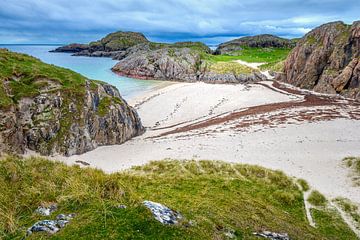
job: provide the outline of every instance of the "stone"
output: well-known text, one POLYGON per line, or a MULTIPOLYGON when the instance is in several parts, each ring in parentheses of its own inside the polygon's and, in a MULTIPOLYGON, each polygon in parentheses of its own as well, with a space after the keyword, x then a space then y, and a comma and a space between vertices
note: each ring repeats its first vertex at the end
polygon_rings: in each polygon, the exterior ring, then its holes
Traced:
POLYGON ((263 232, 258 232, 254 233, 254 235, 265 238, 273 240, 290 240, 290 239, 287 233, 278 233, 267 231, 261 231, 263 232))
POLYGON ((42 220, 37 222, 27 229, 27 236, 28 236, 35 232, 45 232, 50 234, 54 234, 60 230, 60 229, 65 227, 70 221, 72 219, 75 217, 75 214, 61 214, 57 215, 56 220, 42 220))
POLYGON ((154 202, 150 201, 144 201, 143 203, 152 213, 155 219, 162 223, 163 224, 171 225, 178 224, 179 222, 182 218, 181 214, 175 211, 174 211, 167 207, 159 203, 154 202))
POLYGON ((38 214, 44 216, 50 216, 52 212, 56 211, 57 209, 57 204, 50 204, 50 205, 46 207, 44 206, 40 206, 34 211, 38 214))

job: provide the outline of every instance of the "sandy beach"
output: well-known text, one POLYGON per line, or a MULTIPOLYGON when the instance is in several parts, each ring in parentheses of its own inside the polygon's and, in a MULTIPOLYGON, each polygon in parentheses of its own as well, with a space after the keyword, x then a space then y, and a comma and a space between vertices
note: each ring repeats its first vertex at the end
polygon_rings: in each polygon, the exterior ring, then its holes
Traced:
POLYGON ((132 99, 128 102, 136 108, 146 129, 146 133, 121 145, 99 147, 91 152, 66 158, 56 157, 69 164, 86 163, 110 173, 147 163, 153 160, 170 159, 220 160, 231 162, 253 164, 283 171, 289 175, 307 180, 311 186, 331 198, 342 196, 360 204, 360 187, 354 187, 349 176, 350 172, 341 162, 345 156, 360 156, 360 136, 357 131, 360 127, 360 112, 359 103, 351 100, 303 91, 271 81, 255 84, 247 85, 216 85, 201 83, 176 83, 156 90, 136 99, 132 99))

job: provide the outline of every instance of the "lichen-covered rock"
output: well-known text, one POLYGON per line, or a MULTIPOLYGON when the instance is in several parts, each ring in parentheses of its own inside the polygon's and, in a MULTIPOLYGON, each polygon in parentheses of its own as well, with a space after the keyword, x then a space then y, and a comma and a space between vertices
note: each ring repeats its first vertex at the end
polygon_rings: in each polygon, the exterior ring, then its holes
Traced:
POLYGON ((125 102, 115 87, 102 82, 88 80, 82 76, 69 70, 49 65, 27 55, 14 53, 2 50, 0 56, 4 60, 0 61, 0 93, 3 93, 0 97, 0 152, 17 153, 24 153, 27 148, 43 155, 53 155, 58 154, 67 155, 80 154, 93 149, 101 145, 120 144, 133 137, 143 133, 144 129, 136 111, 125 102))
POLYGON ((360 20, 351 25, 347 25, 342 22, 334 22, 325 24, 313 30, 307 34, 300 40, 295 48, 291 52, 285 62, 284 73, 279 75, 276 79, 287 82, 299 87, 313 90, 324 93, 338 93, 347 97, 356 98, 360 98, 360 33, 360 20))
POLYGON ((65 227, 70 221, 70 220, 74 218, 75 214, 59 214, 56 218, 56 220, 42 220, 37 222, 30 227, 27 231, 27 236, 28 236, 35 232, 45 232, 49 234, 54 234, 61 230, 60 229, 65 227))
POLYGON ((163 224, 174 225, 172 224, 177 224, 182 218, 181 214, 178 213, 159 203, 154 202, 150 201, 144 201, 143 203, 152 213, 156 220, 157 220, 163 224))
POLYGON ((295 47, 296 43, 296 41, 278 37, 273 35, 267 34, 262 34, 264 35, 249 36, 236 39, 223 43, 219 45, 215 52, 215 54, 231 54, 231 52, 238 51, 244 48, 244 47, 257 48, 290 48, 295 47))
POLYGON ((263 232, 255 233, 254 234, 254 235, 268 239, 275 240, 290 240, 290 239, 287 233, 278 233, 267 231, 261 231, 263 232))

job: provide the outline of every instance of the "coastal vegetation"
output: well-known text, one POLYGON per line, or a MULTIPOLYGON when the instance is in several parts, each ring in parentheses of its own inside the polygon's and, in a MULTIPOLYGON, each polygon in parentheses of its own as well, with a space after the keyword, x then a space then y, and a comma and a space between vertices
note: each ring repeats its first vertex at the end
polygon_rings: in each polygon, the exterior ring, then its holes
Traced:
POLYGON ((352 173, 350 174, 355 185, 356 185, 360 186, 360 158, 358 157, 347 157, 343 159, 343 161, 348 168, 351 169, 352 173))
POLYGON ((327 202, 326 198, 318 191, 317 190, 313 190, 310 194, 307 200, 313 205, 316 206, 325 206, 327 202))
POLYGON ((291 239, 357 239, 353 233, 341 219, 337 212, 326 209, 317 209, 312 212, 318 228, 310 227, 306 219, 302 194, 295 181, 279 171, 273 171, 257 166, 234 164, 212 161, 186 161, 166 160, 154 162, 122 172, 111 174, 106 174, 99 170, 74 166, 39 158, 24 159, 16 156, 7 156, 0 161, 0 238, 5 239, 20 239, 25 236, 26 229, 39 220, 48 219, 35 213, 38 206, 47 203, 58 203, 58 209, 52 214, 65 213, 76 213, 74 219, 64 228, 54 235, 35 233, 29 236, 28 239, 155 239, 228 239, 229 233, 235 239, 258 239, 253 233, 265 230, 284 233, 288 233, 291 239), (151 214, 141 203, 145 200, 149 200, 159 202, 181 213, 184 219, 177 225, 167 226, 156 221, 151 214))

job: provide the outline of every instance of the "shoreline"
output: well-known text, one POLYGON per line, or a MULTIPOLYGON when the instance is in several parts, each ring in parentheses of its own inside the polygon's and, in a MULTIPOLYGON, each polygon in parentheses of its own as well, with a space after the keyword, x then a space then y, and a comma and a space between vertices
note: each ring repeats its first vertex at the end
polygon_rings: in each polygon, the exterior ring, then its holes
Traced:
POLYGON ((101 146, 90 152, 69 157, 52 157, 68 164, 78 164, 83 162, 109 173, 125 170, 135 166, 145 164, 153 160, 174 159, 217 160, 228 162, 258 165, 275 170, 280 170, 293 177, 305 179, 314 188, 320 191, 331 199, 340 196, 345 197, 356 203, 360 203, 360 189, 353 186, 349 175, 351 171, 342 165, 342 159, 350 155, 359 156, 360 137, 352 129, 360 129, 360 111, 357 102, 333 96, 309 93, 308 91, 297 90, 276 82, 267 81, 257 84, 218 85, 203 83, 183 83, 171 82, 160 88, 130 100, 129 101, 137 110, 147 131, 142 135, 134 138, 120 145, 101 146), (264 111, 273 106, 282 106, 269 111, 264 111))

